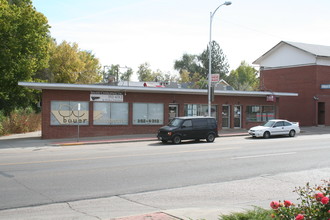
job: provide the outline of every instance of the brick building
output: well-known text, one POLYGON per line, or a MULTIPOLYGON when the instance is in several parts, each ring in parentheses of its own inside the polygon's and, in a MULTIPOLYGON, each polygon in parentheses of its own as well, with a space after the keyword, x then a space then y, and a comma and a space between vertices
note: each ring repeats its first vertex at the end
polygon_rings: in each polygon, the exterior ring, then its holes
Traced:
POLYGON ((330 125, 330 46, 325 46, 282 41, 275 46, 255 61, 254 64, 260 65, 260 88, 264 91, 294 92, 300 94, 295 97, 282 97, 279 106, 280 111, 278 116, 292 121, 299 121, 302 126, 330 125))
MULTIPOLYGON (((89 85, 21 82, 18 85, 42 91, 42 138, 48 139, 55 138, 72 138, 77 137, 77 131, 79 127, 79 137, 106 136, 128 134, 156 133, 158 128, 168 123, 173 117, 180 116, 194 116, 207 115, 207 90, 153 87, 116 86, 102 85, 89 85)), ((277 118, 281 111, 279 105, 284 97, 295 97, 299 95, 295 93, 268 91, 248 91, 216 90, 211 113, 217 120, 219 129, 238 128, 248 128, 264 122, 270 119, 277 118)))

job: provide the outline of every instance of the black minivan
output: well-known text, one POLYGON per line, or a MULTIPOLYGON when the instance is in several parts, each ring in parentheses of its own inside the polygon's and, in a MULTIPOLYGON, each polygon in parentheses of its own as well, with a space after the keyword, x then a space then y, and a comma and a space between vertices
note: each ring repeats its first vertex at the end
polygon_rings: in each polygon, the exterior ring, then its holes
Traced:
POLYGON ((201 139, 206 139, 207 142, 213 142, 218 135, 218 129, 216 120, 212 117, 205 117, 199 116, 201 117, 177 117, 172 120, 168 125, 160 128, 157 135, 158 139, 164 143, 170 141, 175 144, 179 144, 183 140, 193 139, 197 141, 201 139))

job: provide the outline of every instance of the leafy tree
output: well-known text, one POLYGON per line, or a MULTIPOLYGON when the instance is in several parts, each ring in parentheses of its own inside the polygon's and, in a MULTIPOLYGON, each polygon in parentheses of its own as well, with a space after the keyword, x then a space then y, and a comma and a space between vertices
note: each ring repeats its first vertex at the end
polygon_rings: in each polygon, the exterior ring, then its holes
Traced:
POLYGON ((91 84, 100 82, 102 79, 102 75, 100 74, 101 68, 101 66, 98 59, 89 51, 80 51, 79 53, 79 57, 80 59, 83 63, 83 71, 80 72, 77 81, 77 83, 86 84, 91 84))
POLYGON ((151 68, 150 70, 150 66, 147 62, 142 64, 138 67, 138 71, 137 72, 139 81, 144 82, 150 81, 154 81, 155 77, 153 74, 151 68))
POLYGON ((197 55, 193 55, 185 53, 180 60, 176 60, 174 65, 174 69, 178 70, 181 75, 185 70, 187 74, 188 71, 190 77, 192 77, 194 73, 199 73, 203 71, 199 60, 197 55))
POLYGON ((2 110, 8 115, 13 109, 21 107, 27 107, 37 102, 37 93, 26 88, 17 85, 19 81, 37 81, 34 79, 36 71, 47 66, 48 58, 48 49, 50 39, 49 32, 49 27, 47 19, 44 15, 36 11, 30 0, 0 0, 0 73, 0 110, 2 110))
MULTIPOLYGON (((209 69, 209 50, 208 48, 199 55, 184 54, 180 60, 175 60, 174 68, 179 71, 181 79, 180 82, 188 82, 188 80, 195 83, 194 88, 207 88, 207 81, 209 69)), ((212 74, 220 74, 221 78, 225 79, 227 77, 229 66, 227 59, 222 50, 217 42, 213 41, 212 44, 212 59, 211 63, 212 67, 212 74)))
MULTIPOLYGON (((220 74, 220 78, 223 78, 228 74, 229 70, 229 65, 227 61, 227 59, 219 45, 216 41, 212 41, 212 45, 211 64, 211 73, 214 74, 220 74)), ((203 76, 207 78, 209 71, 209 48, 205 49, 202 54, 198 57, 203 66, 203 70, 201 73, 203 76)))
POLYGON ((132 68, 127 68, 127 69, 122 75, 121 73, 120 79, 123 81, 130 81, 131 76, 133 75, 133 71, 132 68))
POLYGON ((227 78, 227 82, 235 89, 237 90, 248 91, 256 90, 257 89, 259 85, 258 72, 256 69, 249 65, 244 61, 242 61, 240 65, 236 70, 232 70, 230 74, 227 78))
POLYGON ((100 73, 101 67, 98 60, 91 52, 87 51, 81 51, 79 48, 77 43, 73 43, 71 44, 65 41, 60 44, 55 46, 51 52, 49 64, 49 71, 51 76, 49 78, 50 82, 63 83, 75 83, 88 84, 100 82, 103 76, 100 73))

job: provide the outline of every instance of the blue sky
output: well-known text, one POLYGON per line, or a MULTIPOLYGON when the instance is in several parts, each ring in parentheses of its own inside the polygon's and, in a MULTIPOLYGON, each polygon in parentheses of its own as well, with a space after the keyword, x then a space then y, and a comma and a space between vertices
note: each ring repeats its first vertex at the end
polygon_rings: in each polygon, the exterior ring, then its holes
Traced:
MULTIPOLYGON (((210 12, 214 10, 225 1, 212 0, 87 0, 33 0, 33 4, 37 10, 46 16, 51 26, 51 34, 59 43, 64 40, 78 43, 80 49, 92 51, 96 57, 100 59, 102 65, 118 64, 131 67, 135 72, 140 64, 148 62, 153 70, 159 69, 165 72, 175 73, 173 67, 174 61, 181 58, 183 53, 200 54, 207 46, 209 39, 210 12)), ((325 45, 330 46, 330 0, 318 0, 312 1, 308 0, 233 0, 231 6, 222 6, 214 16, 212 30, 212 39, 218 42, 226 55, 231 70, 237 68, 243 59, 250 64, 282 40, 325 45)))

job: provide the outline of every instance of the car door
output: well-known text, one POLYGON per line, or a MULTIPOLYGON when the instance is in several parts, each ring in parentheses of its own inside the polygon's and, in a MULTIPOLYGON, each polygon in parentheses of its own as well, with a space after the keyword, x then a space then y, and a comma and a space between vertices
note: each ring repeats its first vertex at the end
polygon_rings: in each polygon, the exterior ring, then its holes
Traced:
POLYGON ((272 126, 271 131, 271 135, 281 135, 285 134, 284 124, 283 121, 279 121, 277 122, 272 126))
POLYGON ((185 119, 181 126, 180 132, 182 137, 182 139, 192 139, 193 137, 193 132, 192 119, 187 119, 186 121, 185 119))

